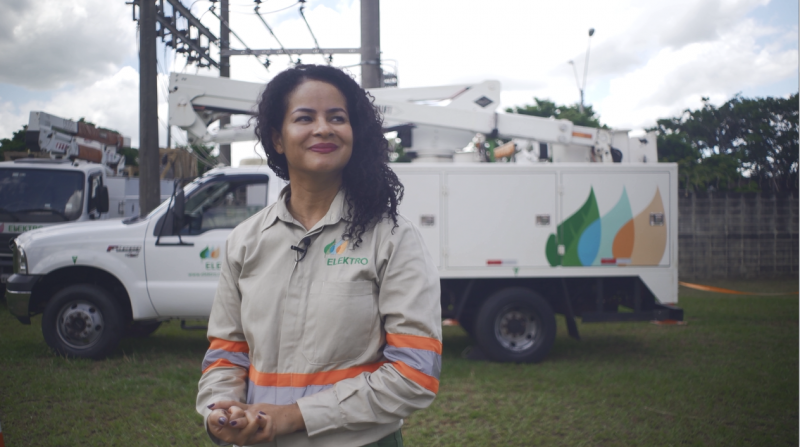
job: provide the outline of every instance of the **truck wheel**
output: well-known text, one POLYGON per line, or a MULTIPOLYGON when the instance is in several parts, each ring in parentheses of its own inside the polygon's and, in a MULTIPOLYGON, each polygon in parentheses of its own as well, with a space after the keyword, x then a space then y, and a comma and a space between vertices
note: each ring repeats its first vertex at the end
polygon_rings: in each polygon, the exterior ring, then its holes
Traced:
POLYGON ((554 344, 556 329, 555 316, 548 302, 535 292, 525 288, 507 288, 494 293, 482 306, 478 315, 475 334, 478 342, 485 354, 495 361, 508 362, 539 362, 546 356, 554 344))
POLYGON ((127 329, 125 335, 126 337, 135 338, 146 338, 154 332, 160 327, 161 323, 160 321, 133 321, 127 329))
POLYGON ((45 341, 57 354, 65 356, 98 359, 105 357, 117 346, 125 330, 124 314, 108 292, 95 285, 82 284, 67 287, 55 294, 45 309, 42 320, 42 329, 45 341))

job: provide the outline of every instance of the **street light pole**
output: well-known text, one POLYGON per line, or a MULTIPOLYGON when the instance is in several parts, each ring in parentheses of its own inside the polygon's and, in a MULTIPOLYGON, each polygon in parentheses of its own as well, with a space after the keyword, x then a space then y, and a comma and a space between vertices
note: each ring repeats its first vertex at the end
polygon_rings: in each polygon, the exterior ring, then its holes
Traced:
POLYGON ((576 67, 575 66, 574 61, 570 60, 569 62, 572 66, 575 77, 576 83, 579 90, 580 96, 579 110, 582 115, 584 112, 584 95, 586 83, 588 72, 588 65, 590 50, 591 38, 595 32, 595 28, 590 28, 588 32, 588 37, 587 50, 585 59, 583 80, 582 84, 579 80, 576 67))

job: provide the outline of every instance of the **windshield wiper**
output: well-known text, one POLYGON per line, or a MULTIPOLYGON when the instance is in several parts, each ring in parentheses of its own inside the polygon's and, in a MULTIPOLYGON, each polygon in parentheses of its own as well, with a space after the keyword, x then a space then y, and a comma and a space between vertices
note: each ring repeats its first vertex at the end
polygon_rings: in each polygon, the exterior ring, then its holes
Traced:
POLYGON ((70 220, 64 213, 54 209, 48 208, 33 208, 35 209, 30 209, 18 210, 17 213, 21 213, 42 212, 49 212, 53 214, 57 215, 61 217, 66 221, 70 220))
POLYGON ((2 213, 10 215, 15 221, 19 221, 19 218, 11 211, 4 208, 0 207, 0 213, 2 213))

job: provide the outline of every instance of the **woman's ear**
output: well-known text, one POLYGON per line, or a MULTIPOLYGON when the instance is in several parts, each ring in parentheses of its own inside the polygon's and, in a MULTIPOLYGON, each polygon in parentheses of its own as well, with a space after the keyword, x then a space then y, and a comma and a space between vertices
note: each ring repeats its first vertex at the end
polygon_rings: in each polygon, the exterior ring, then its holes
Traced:
POLYGON ((272 143, 277 153, 282 154, 286 153, 282 144, 282 140, 281 135, 277 132, 273 132, 272 135, 272 143))

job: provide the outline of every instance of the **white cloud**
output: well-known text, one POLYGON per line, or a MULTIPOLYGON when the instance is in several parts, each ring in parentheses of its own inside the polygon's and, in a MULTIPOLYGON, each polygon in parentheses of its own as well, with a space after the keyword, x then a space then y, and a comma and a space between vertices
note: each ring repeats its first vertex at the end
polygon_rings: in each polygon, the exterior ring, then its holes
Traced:
POLYGON ((32 101, 16 106, 8 102, 0 102, 0 135, 10 135, 28 121, 30 111, 42 111, 65 118, 76 120, 83 118, 99 126, 114 129, 131 138, 134 146, 138 146, 139 98, 138 91, 139 75, 132 67, 124 67, 114 74, 88 85, 57 93, 49 101, 32 101))
POLYGON ((36 90, 45 90, 57 88, 67 84, 85 85, 101 77, 116 73, 125 59, 136 53, 135 23, 131 21, 130 7, 121 1, 95 0, 45 0, 33 2, 23 2, 15 0, 0 0, 0 65, 0 82, 12 84, 36 90))
POLYGON ((666 48, 650 58, 645 65, 611 80, 608 95, 596 104, 605 121, 615 127, 641 127, 654 125, 657 118, 674 116, 687 108, 699 108, 703 96, 711 98, 712 103, 719 104, 746 88, 775 82, 797 74, 798 56, 797 50, 761 47, 755 43, 758 37, 774 33, 774 31, 759 27, 751 20, 745 20, 721 33, 719 39, 689 44, 678 49, 666 48))

